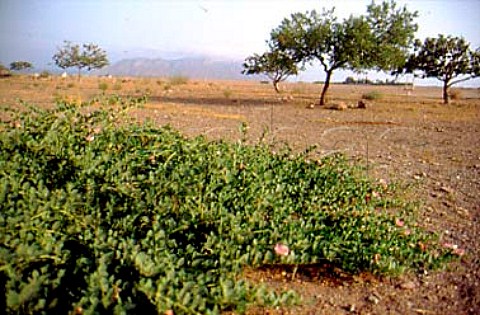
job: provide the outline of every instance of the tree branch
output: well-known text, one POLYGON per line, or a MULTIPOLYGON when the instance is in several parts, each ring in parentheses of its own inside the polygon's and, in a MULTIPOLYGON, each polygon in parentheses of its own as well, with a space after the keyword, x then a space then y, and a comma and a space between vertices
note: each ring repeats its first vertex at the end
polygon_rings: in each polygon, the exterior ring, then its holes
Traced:
POLYGON ((466 78, 465 78, 457 80, 455 80, 449 83, 447 86, 450 87, 455 84, 462 82, 467 81, 471 79, 478 77, 474 75, 471 76, 466 78))

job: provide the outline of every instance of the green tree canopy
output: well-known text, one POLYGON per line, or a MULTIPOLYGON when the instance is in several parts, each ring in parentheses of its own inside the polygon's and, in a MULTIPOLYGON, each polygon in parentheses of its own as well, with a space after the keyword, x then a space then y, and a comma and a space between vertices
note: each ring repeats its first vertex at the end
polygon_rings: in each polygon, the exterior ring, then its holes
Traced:
POLYGON ((418 30, 418 26, 414 21, 418 16, 417 12, 409 12, 405 6, 401 8, 397 8, 395 1, 386 2, 386 1, 377 6, 373 1, 367 8, 367 14, 366 18, 370 29, 373 41, 367 52, 369 58, 364 58, 363 69, 370 69, 393 72, 400 66, 404 64, 409 55, 409 50, 413 44, 415 39, 414 34, 418 30))
POLYGON ((248 75, 257 74, 264 74, 272 81, 275 91, 279 94, 279 82, 286 80, 289 76, 298 74, 297 63, 286 52, 275 49, 269 49, 271 50, 260 55, 256 54, 247 58, 243 64, 244 70, 241 72, 248 75))
POLYGON ((10 70, 15 71, 19 71, 27 69, 29 69, 33 68, 33 67, 32 63, 25 61, 16 61, 11 63, 10 64, 10 70))
POLYGON ((480 76, 480 47, 475 51, 470 48, 470 44, 464 38, 450 36, 440 35, 435 38, 426 38, 423 43, 419 40, 415 41, 414 51, 410 56, 404 66, 398 72, 413 73, 420 72, 420 76, 424 78, 435 78, 443 82, 443 100, 445 104, 449 104, 449 89, 452 85, 472 79, 480 76))
POLYGON ((303 13, 293 13, 290 18, 286 18, 270 34, 272 46, 292 57, 295 62, 304 64, 318 61, 327 75, 319 102, 323 106, 333 72, 338 69, 345 69, 358 70, 372 69, 389 71, 395 69, 404 64, 409 48, 413 42, 414 34, 417 29, 414 19, 417 15, 416 11, 412 13, 405 8, 397 8, 394 0, 377 5, 373 2, 367 8, 367 14, 356 17, 352 16, 340 21, 334 16, 334 9, 324 10, 320 13, 314 10, 303 13))
POLYGON ((63 47, 59 48, 56 54, 54 54, 53 59, 56 65, 62 69, 73 68, 77 68, 79 78, 82 69, 86 69, 88 71, 95 69, 101 69, 109 64, 106 52, 97 45, 92 43, 80 45, 65 41, 63 47))

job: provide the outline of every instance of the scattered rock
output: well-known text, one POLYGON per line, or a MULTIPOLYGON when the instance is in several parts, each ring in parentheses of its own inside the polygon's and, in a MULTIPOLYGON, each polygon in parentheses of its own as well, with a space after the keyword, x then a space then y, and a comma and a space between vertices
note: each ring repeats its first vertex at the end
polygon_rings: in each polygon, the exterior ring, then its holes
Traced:
POLYGON ((359 100, 357 103, 357 108, 362 109, 366 109, 368 105, 367 104, 364 100, 359 100))
POLYGON ((315 104, 313 103, 310 104, 306 106, 308 107, 305 108, 310 109, 314 109, 315 108, 315 104))
POLYGON ((339 110, 346 110, 348 108, 345 102, 338 102, 340 103, 335 103, 329 106, 328 109, 339 110))
POLYGON ((413 178, 416 180, 418 180, 422 178, 427 177, 427 174, 424 172, 420 172, 415 174, 414 173, 413 178))
POLYGON ((458 206, 455 207, 456 212, 465 217, 469 218, 471 217, 470 214, 469 210, 466 209, 462 207, 458 206))
POLYGON ((451 188, 447 186, 441 186, 439 190, 448 194, 453 194, 454 192, 455 191, 451 188))
POLYGON ((380 298, 375 295, 376 294, 372 294, 367 297, 367 301, 371 303, 376 305, 377 304, 380 302, 380 298))
POLYGON ((412 281, 407 281, 409 282, 404 282, 399 285, 400 288, 406 290, 412 290, 416 288, 418 286, 412 281))

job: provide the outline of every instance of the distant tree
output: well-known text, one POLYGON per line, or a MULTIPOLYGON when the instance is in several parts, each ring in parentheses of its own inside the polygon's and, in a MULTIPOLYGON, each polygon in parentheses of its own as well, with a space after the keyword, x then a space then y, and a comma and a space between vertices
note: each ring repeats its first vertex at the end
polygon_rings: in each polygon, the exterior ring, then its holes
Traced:
POLYGON ((338 69, 349 69, 358 71, 365 69, 383 70, 387 71, 395 69, 404 64, 408 49, 412 45, 417 25, 413 21, 417 15, 416 11, 412 13, 405 8, 397 9, 394 0, 377 5, 373 3, 367 7, 367 16, 351 17, 340 21, 333 15, 335 9, 325 10, 320 14, 315 11, 292 14, 290 18, 284 19, 278 27, 271 32, 271 40, 276 48, 292 56, 295 62, 304 64, 318 60, 326 74, 325 83, 320 97, 319 104, 324 105, 333 72, 338 69))
POLYGON ((416 71, 420 72, 420 77, 427 78, 433 77, 443 82, 443 98, 444 104, 449 104, 449 89, 452 85, 472 79, 480 76, 480 47, 475 51, 470 49, 470 45, 463 37, 456 37, 440 35, 436 38, 426 38, 423 43, 419 40, 415 41, 414 51, 410 56, 405 64, 398 72, 413 73, 416 71))
POLYGON ((353 76, 349 76, 344 80, 344 84, 355 84, 357 83, 355 79, 356 78, 351 77, 353 76))
POLYGON ((243 65, 244 69, 241 73, 249 75, 258 74, 264 74, 272 81, 275 91, 279 94, 279 83, 287 79, 289 76, 298 74, 298 69, 297 64, 286 52, 274 49, 271 50, 260 55, 256 54, 247 58, 243 65))
POLYGON ((29 69, 33 68, 33 67, 32 63, 25 61, 16 61, 11 63, 10 64, 10 70, 15 71, 19 71, 27 69, 29 69))
POLYGON ((0 77, 7 77, 11 76, 11 73, 8 68, 7 69, 4 65, 0 63, 0 77))
POLYGON ((88 71, 95 69, 101 69, 109 64, 106 52, 97 45, 95 44, 83 44, 82 46, 65 41, 63 47, 59 48, 56 54, 54 54, 53 59, 56 65, 62 69, 73 68, 78 68, 78 78, 80 78, 82 68, 88 71))

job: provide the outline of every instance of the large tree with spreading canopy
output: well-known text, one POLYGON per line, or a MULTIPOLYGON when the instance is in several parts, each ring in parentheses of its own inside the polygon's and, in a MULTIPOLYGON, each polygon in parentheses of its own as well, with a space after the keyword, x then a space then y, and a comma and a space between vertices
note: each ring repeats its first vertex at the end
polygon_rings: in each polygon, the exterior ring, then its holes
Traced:
POLYGON ((408 52, 414 40, 414 34, 418 27, 414 20, 418 13, 408 11, 406 7, 398 8, 394 1, 387 1, 377 5, 374 1, 367 8, 367 15, 353 16, 340 20, 334 15, 334 9, 318 12, 314 10, 303 13, 295 13, 281 22, 279 26, 271 31, 269 45, 289 56, 297 63, 304 64, 319 62, 326 75, 325 81, 319 101, 319 105, 324 105, 326 97, 334 71, 338 69, 346 69, 358 71, 369 70, 393 71, 404 65, 408 52))
POLYGON ((419 39, 415 42, 414 51, 408 59, 405 65, 401 68, 399 72, 410 73, 420 73, 419 75, 424 78, 435 78, 443 82, 443 98, 444 104, 449 104, 449 90, 451 86, 480 76, 480 47, 475 50, 470 48, 470 44, 462 37, 457 37, 441 35, 435 38, 428 37, 422 43, 419 39))
POLYGON ((81 70, 85 68, 88 72, 94 69, 101 69, 109 64, 106 52, 97 45, 92 43, 88 44, 84 44, 81 46, 78 44, 74 44, 68 41, 64 41, 64 46, 58 49, 57 53, 54 54, 53 59, 56 65, 62 69, 73 68, 77 68, 78 72, 78 78, 80 78, 81 70))

